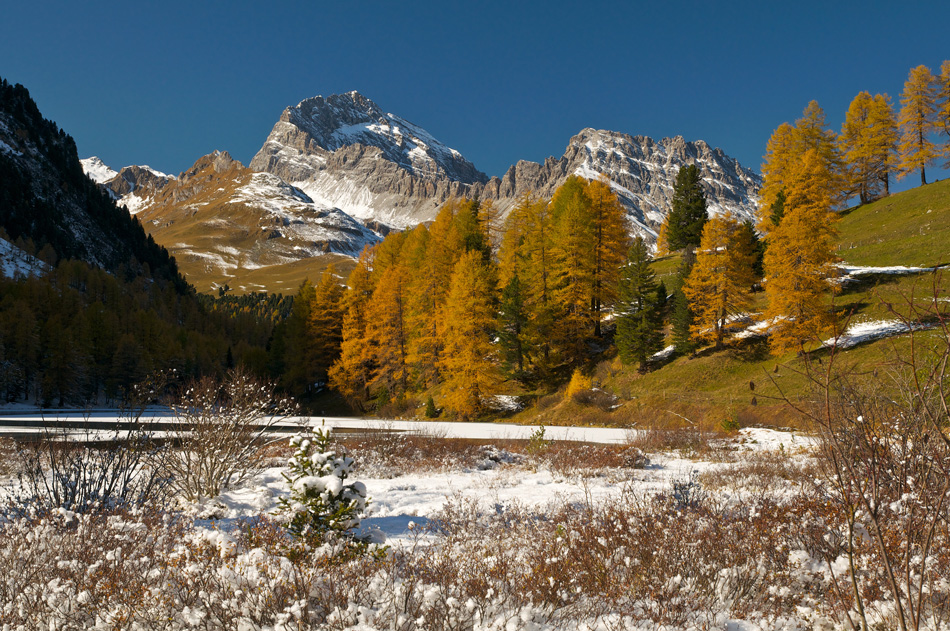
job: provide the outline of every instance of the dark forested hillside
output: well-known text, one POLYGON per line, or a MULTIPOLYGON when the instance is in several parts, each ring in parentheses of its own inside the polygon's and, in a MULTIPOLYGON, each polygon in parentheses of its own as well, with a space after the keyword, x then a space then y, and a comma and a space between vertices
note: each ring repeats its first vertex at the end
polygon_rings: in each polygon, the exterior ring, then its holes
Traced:
POLYGON ((83 173, 73 139, 53 122, 43 118, 27 89, 0 79, 0 223, 11 239, 31 240, 38 252, 48 245, 59 259, 80 259, 114 272, 121 271, 130 278, 142 273, 158 281, 171 282, 180 293, 189 291, 187 284, 178 271, 174 260, 146 234, 139 222, 123 208, 118 208, 108 196, 83 173))
POLYGON ((217 373, 239 362, 261 375, 267 370, 267 346, 274 324, 272 315, 210 304, 200 299, 178 271, 175 260, 145 232, 137 219, 118 206, 83 174, 73 139, 42 115, 25 88, 0 79, 0 237, 22 250, 24 261, 34 256, 46 263, 26 273, 6 270, 0 276, 0 402, 31 401, 44 405, 83 405, 117 402, 152 371, 174 369, 182 378, 217 373))

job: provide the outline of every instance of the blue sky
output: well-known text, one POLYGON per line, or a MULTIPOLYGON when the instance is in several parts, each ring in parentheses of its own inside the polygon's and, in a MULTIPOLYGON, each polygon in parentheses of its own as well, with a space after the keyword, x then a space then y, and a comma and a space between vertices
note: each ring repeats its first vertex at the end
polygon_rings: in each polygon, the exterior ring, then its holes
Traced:
POLYGON ((585 2, 372 2, 244 2, 33 2, 8 2, 1 8, 0 77, 26 85, 46 117, 54 120, 76 139, 81 156, 98 155, 109 165, 145 164, 176 174, 213 149, 226 150, 245 164, 256 153, 283 109, 308 97, 357 89, 386 109, 420 125, 491 175, 501 175, 513 162, 561 155, 570 137, 587 126, 655 137, 682 135, 688 140, 703 139, 758 171, 768 136, 783 121, 793 122, 811 98, 819 101, 836 131, 852 98, 861 90, 890 93, 896 103, 910 67, 925 63, 935 71, 950 55, 949 2, 585 2))

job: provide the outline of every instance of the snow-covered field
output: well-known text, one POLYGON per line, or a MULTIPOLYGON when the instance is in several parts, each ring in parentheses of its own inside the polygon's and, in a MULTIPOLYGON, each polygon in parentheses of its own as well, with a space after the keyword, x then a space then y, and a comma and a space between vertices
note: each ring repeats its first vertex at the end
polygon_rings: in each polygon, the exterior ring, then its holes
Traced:
MULTIPOLYGON (((482 503, 484 508, 517 505, 537 510, 559 502, 604 502, 616 497, 623 491, 650 494, 669 492, 675 483, 732 465, 728 463, 686 457, 672 453, 658 453, 649 455, 649 464, 642 468, 590 478, 553 471, 548 468, 510 465, 486 459, 472 467, 420 472, 394 477, 374 477, 372 470, 357 477, 366 484, 370 501, 363 527, 381 530, 392 544, 414 537, 409 525, 422 526, 448 502, 464 498, 482 503)), ((464 438, 491 441, 527 440, 538 427, 482 423, 379 421, 356 419, 327 419, 326 426, 394 430, 413 430, 433 439, 464 438)), ((224 518, 226 524, 276 510, 278 498, 287 494, 282 468, 270 468, 240 488, 229 491, 204 506, 199 512, 224 518)), ((745 428, 719 446, 723 449, 744 452, 778 451, 799 455, 813 446, 813 439, 796 433, 759 428, 745 428)), ((545 438, 607 444, 621 443, 636 435, 628 429, 600 428, 545 427, 545 438)))
MULTIPOLYGON (((75 628, 287 630, 291 629, 481 631, 592 631, 700 629, 740 630, 845 628, 839 589, 849 589, 842 573, 848 564, 829 544, 841 531, 820 492, 814 437, 788 431, 749 427, 729 436, 705 436, 691 429, 667 434, 602 428, 568 428, 327 418, 324 426, 336 428, 344 449, 357 460, 354 478, 365 484, 370 503, 360 531, 386 534, 387 547, 373 556, 345 556, 336 543, 313 548, 292 543, 272 520, 288 490, 283 463, 289 450, 274 454, 271 466, 213 499, 179 505, 183 513, 136 512, 104 517, 71 515, 0 523, 0 624, 2 629, 75 628)), ((869 591, 867 618, 886 627, 893 622, 892 602, 869 591)))

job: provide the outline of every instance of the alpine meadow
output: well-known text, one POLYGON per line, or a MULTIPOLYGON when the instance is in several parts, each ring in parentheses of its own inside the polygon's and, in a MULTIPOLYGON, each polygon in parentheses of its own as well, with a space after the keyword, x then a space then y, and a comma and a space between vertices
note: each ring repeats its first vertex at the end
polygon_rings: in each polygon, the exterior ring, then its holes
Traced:
POLYGON ((794 13, 758 5, 504 5, 259 3, 119 7, 40 0, 3 9, 8 32, 0 47, 0 630, 411 631, 950 631, 950 126, 950 61, 942 32, 950 10, 937 2, 909 8, 801 4, 794 13))

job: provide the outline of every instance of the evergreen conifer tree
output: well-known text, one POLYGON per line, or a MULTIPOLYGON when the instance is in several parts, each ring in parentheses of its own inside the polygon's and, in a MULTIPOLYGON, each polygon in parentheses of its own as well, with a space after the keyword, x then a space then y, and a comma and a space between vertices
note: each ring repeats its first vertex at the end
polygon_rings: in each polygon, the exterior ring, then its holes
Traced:
POLYGON ((707 220, 706 197, 702 187, 699 170, 694 163, 680 167, 674 186, 672 204, 668 218, 667 242, 671 250, 685 250, 685 259, 691 262, 693 251, 699 244, 704 224, 707 220))
POLYGON ((622 268, 619 288, 620 298, 617 307, 617 322, 616 343, 621 360, 627 364, 637 363, 641 372, 645 371, 650 357, 662 347, 662 306, 659 302, 655 274, 651 268, 648 249, 642 237, 637 237, 631 246, 626 264, 622 268))
POLYGON ((693 315, 688 301, 681 286, 673 292, 670 318, 671 332, 671 340, 677 354, 684 355, 692 353, 695 349, 695 345, 691 336, 691 329, 693 322, 693 315))
POLYGON ((525 288, 518 275, 513 275, 502 291, 499 309, 499 329, 498 333, 499 343, 502 349, 507 373, 520 379, 525 373, 525 357, 527 349, 526 329, 528 322, 528 316, 525 306, 525 288))

